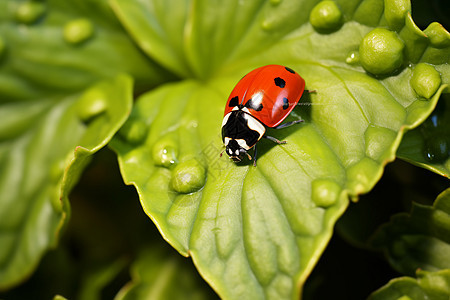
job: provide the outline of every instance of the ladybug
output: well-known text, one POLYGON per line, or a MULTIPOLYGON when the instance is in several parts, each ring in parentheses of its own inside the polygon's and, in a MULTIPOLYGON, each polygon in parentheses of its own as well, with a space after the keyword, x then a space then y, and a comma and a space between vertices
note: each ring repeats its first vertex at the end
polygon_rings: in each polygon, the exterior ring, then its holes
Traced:
POLYGON ((298 103, 305 89, 305 80, 293 70, 287 67, 279 65, 268 65, 256 69, 244 76, 237 84, 231 93, 226 104, 222 126, 222 139, 225 146, 225 151, 230 158, 235 162, 240 162, 245 155, 251 160, 252 159, 248 151, 254 146, 254 152, 253 165, 256 166, 256 143, 262 138, 266 138, 280 144, 287 143, 270 136, 265 135, 266 127, 278 129, 287 127, 302 122, 302 120, 297 120, 279 125, 285 119, 298 103))

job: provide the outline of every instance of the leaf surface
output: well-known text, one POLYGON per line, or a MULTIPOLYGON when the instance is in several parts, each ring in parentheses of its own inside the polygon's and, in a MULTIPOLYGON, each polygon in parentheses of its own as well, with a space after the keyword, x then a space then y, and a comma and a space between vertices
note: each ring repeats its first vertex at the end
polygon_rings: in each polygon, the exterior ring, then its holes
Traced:
POLYGON ((17 11, 25 4, 32 1, 20 1, 0 0, 0 44, 4 44, 0 48, 0 102, 31 99, 38 97, 78 92, 96 81, 106 78, 112 78, 121 73, 128 73, 134 77, 138 91, 152 87, 161 82, 174 77, 142 54, 125 33, 107 5, 106 1, 78 0, 68 2, 53 0, 38 3, 44 8, 42 14, 34 23, 24 24, 17 20, 17 11), (74 36, 68 28, 75 32, 82 31, 86 23, 91 25, 92 30, 85 40, 81 40, 77 43, 73 42, 74 36))
POLYGON ((151 299, 172 299, 176 300, 189 299, 195 300, 210 299, 217 299, 217 297, 197 273, 190 261, 178 256, 169 256, 167 250, 163 247, 153 244, 151 248, 143 249, 141 254, 133 264, 131 268, 132 281, 125 286, 119 293, 115 299, 116 300, 151 299))
POLYGON ((6 288, 18 282, 33 271, 42 255, 48 248, 56 245, 60 231, 70 213, 67 197, 89 159, 90 155, 96 152, 108 142, 126 119, 131 108, 132 98, 132 78, 123 75, 111 80, 99 83, 81 93, 57 97, 35 99, 26 103, 20 102, 3 103, 1 108, 2 122, 0 133, 0 218, 0 288, 6 288))
MULTIPOLYGON (((185 1, 174 10, 170 22, 166 17, 171 6, 159 1, 131 1, 113 0, 114 10, 136 41, 148 55, 177 74, 191 79, 165 85, 140 97, 128 121, 111 144, 118 154, 125 183, 136 185, 144 210, 155 223, 166 240, 182 254, 191 256, 202 275, 223 299, 284 299, 297 298, 302 285, 328 242, 336 221, 348 205, 348 199, 370 190, 380 178, 385 164, 393 160, 403 133, 423 122, 433 109, 450 76, 445 66, 448 47, 435 48, 430 41, 414 24, 406 8, 386 16, 383 1, 337 1, 343 21, 327 31, 311 26, 309 19, 311 11, 319 1, 258 1, 252 2, 230 1, 219 3, 208 1, 185 1), (305 123, 281 131, 269 130, 268 134, 288 142, 284 145, 274 145, 266 139, 258 144, 258 164, 256 168, 249 162, 234 164, 224 156, 219 157, 222 147, 220 127, 225 102, 232 88, 245 73, 256 67, 273 63, 287 65, 305 78, 308 89, 318 92, 305 95, 288 120, 302 118, 305 123), (377 25, 384 28, 375 35, 388 36, 386 51, 398 51, 390 43, 407 48, 400 67, 394 64, 390 74, 370 74, 365 68, 378 72, 380 65, 384 73, 391 56, 372 60, 374 54, 369 52, 365 67, 361 65, 359 48, 362 41, 377 25), (440 72, 440 83, 425 87, 426 92, 436 87, 429 99, 419 95, 420 88, 410 84, 417 63, 433 63, 440 72)), ((385 10, 395 10, 391 5, 385 10)))
POLYGON ((440 101, 437 107, 424 123, 417 128, 408 132, 403 139, 397 152, 397 156, 404 160, 429 170, 446 177, 450 179, 450 99, 449 94, 442 94, 440 101))
POLYGON ((377 248, 383 250, 392 266, 403 274, 412 275, 419 269, 430 271, 436 271, 450 268, 450 260, 448 254, 450 250, 450 189, 448 189, 438 196, 433 206, 420 205, 414 203, 413 208, 410 214, 402 213, 394 216, 390 222, 384 225, 374 237, 372 243, 377 248))
POLYGON ((384 286, 370 295, 368 300, 398 300, 396 299, 407 300, 411 299, 418 300, 425 300, 429 299, 442 300, 448 299, 450 295, 450 270, 448 269, 435 272, 420 271, 416 274, 418 278, 402 277, 394 279, 384 286))
POLYGON ((142 53, 125 32, 115 17, 106 1, 77 0, 73 1, 16 1, 0 0, 0 156, 1 164, 0 203, 2 217, 0 222, 2 247, 0 258, 0 288, 5 288, 27 276, 36 265, 43 252, 57 241, 57 235, 69 211, 67 197, 71 189, 76 183, 91 154, 103 147, 124 121, 130 109, 132 93, 132 79, 119 74, 126 72, 133 76, 138 92, 174 77, 142 53), (93 84, 106 78, 112 80, 89 89, 93 84))

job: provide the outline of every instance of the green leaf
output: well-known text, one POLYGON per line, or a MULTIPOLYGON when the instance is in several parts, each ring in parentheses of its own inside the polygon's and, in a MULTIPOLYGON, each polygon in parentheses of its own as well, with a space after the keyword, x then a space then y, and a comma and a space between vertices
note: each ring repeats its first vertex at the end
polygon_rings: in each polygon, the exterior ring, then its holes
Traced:
POLYGON ((131 109, 132 99, 132 80, 127 76, 122 75, 108 81, 99 83, 83 92, 67 96, 40 98, 23 102, 2 103, 0 113, 2 121, 0 128, 0 167, 2 171, 0 177, 0 245, 0 288, 4 289, 22 280, 33 271, 42 255, 48 248, 56 245, 59 233, 70 212, 67 197, 88 160, 89 156, 107 144, 126 119, 131 109))
POLYGON ((5 288, 21 280, 33 270, 46 248, 56 245, 57 235, 69 212, 67 198, 71 189, 76 183, 91 154, 104 146, 123 123, 130 109, 132 92, 130 78, 118 75, 124 72, 131 74, 136 82, 137 92, 174 77, 146 57, 126 34, 105 1, 84 0, 66 1, 16 1, 0 0, 0 117, 0 164, 2 170, 0 188, 1 213, 8 216, 0 221, 2 247, 1 254, 0 288, 5 288), (82 94, 84 89, 105 78, 110 78, 110 83, 102 83, 82 94))
POLYGON ((86 0, 64 1, 51 0, 43 2, 33 1, 43 7, 42 15, 33 22, 25 24, 18 20, 17 13, 22 7, 32 1, 20 1, 0 0, 0 54, 0 102, 34 98, 58 94, 73 93, 85 88, 94 82, 106 78, 112 78, 121 73, 128 73, 135 78, 137 90, 147 89, 174 77, 143 55, 133 42, 125 33, 107 5, 105 1, 86 0), (77 36, 77 32, 84 32, 85 36, 77 36))
POLYGON ((102 299, 102 290, 117 276, 119 272, 123 271, 123 270, 126 265, 126 259, 118 259, 115 261, 111 262, 97 266, 90 271, 87 275, 83 276, 80 292, 77 296, 79 299, 90 300, 98 300, 102 299))
POLYGON ((317 1, 316 0, 298 1, 259 0, 251 1, 228 1, 224 2, 163 0, 143 1, 134 1, 112 0, 112 6, 119 18, 144 52, 161 64, 180 76, 187 77, 193 76, 206 79, 220 70, 225 63, 238 61, 245 55, 253 55, 270 46, 288 33, 308 21, 310 11, 317 1))
POLYGON ((183 258, 172 255, 171 251, 154 244, 151 248, 143 249, 137 260, 132 264, 131 271, 132 281, 122 288, 114 300, 152 299, 159 300, 169 299, 180 300, 189 299, 193 300, 210 299, 216 299, 217 297, 197 273, 192 263, 183 258))
POLYGON ((450 296, 450 269, 435 272, 419 271, 417 273, 417 279, 409 277, 402 277, 394 279, 384 286, 370 295, 368 300, 426 300, 430 299, 437 300, 447 300, 450 296))
POLYGON ((442 94, 441 98, 434 112, 430 115, 426 121, 417 128, 407 133, 401 143, 397 153, 397 156, 404 160, 416 165, 432 171, 445 177, 450 178, 450 99, 449 94, 442 94))
POLYGON ((445 66, 449 49, 446 38, 435 43, 415 27, 408 12, 408 5, 394 11, 389 17, 384 15, 384 1, 337 1, 337 7, 341 10, 343 23, 337 18, 314 23, 318 30, 309 23, 310 13, 319 1, 230 1, 218 3, 209 1, 185 1, 176 8, 161 1, 138 1, 112 0, 114 10, 136 41, 148 55, 177 74, 195 78, 163 86, 140 97, 128 121, 111 144, 118 154, 124 181, 136 186, 144 209, 160 230, 164 238, 182 254, 191 256, 200 272, 223 299, 249 298, 289 299, 298 297, 301 287, 329 240, 335 223, 348 205, 348 199, 370 190, 380 178, 385 164, 394 159, 396 150, 405 131, 418 125, 430 114, 450 77, 450 72, 445 66), (271 63, 288 65, 305 77, 308 89, 317 91, 304 97, 289 119, 301 118, 306 121, 297 127, 275 132, 269 129, 268 134, 287 141, 287 145, 274 145, 266 140, 258 144, 259 160, 256 168, 249 162, 234 164, 225 157, 218 157, 222 149, 220 126, 226 100, 235 83, 252 68, 271 63), (438 89, 434 78, 426 91, 433 94, 428 100, 410 83, 417 63, 433 63, 440 74, 438 89), (375 37, 389 55, 378 55, 370 42, 359 52, 360 46, 369 37, 375 37), (387 31, 391 23, 397 31, 387 31), (374 30, 379 24, 384 30, 374 30))
POLYGON ((435 271, 443 269, 450 269, 450 238, 450 189, 448 189, 438 196, 433 206, 420 205, 414 203, 411 213, 401 213, 394 216, 390 222, 381 227, 373 239, 372 244, 377 248, 383 250, 392 266, 401 273, 406 274, 414 274, 417 269, 421 269, 431 271, 435 271))

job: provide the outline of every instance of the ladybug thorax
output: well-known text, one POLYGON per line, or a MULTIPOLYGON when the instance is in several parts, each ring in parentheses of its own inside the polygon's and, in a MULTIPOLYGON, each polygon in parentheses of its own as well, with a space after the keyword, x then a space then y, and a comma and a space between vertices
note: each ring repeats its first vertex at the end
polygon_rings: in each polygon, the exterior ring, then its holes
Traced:
POLYGON ((223 142, 226 147, 225 152, 235 161, 240 161, 255 144, 261 139, 264 134, 266 129, 262 123, 251 115, 246 107, 240 105, 233 108, 233 110, 224 116, 222 127, 222 136, 223 142))

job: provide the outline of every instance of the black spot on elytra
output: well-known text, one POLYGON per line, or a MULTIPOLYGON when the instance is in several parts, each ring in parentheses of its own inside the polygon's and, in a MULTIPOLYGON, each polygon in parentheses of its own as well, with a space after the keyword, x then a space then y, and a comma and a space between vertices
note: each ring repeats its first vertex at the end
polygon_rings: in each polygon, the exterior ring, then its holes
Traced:
POLYGON ((285 80, 281 79, 283 78, 278 77, 274 79, 275 85, 281 88, 284 88, 286 83, 285 80))
POLYGON ((282 108, 285 110, 289 108, 289 101, 288 99, 284 97, 283 100, 283 104, 282 108))
POLYGON ((228 104, 229 107, 234 107, 239 105, 239 100, 238 96, 234 96, 236 97, 231 98, 229 102, 229 106, 228 104))
POLYGON ((285 67, 285 69, 289 72, 293 74, 295 74, 295 71, 288 67, 285 67))
POLYGON ((252 109, 256 111, 261 111, 263 107, 262 103, 258 103, 260 104, 258 105, 251 100, 253 99, 249 99, 245 105, 245 107, 250 108, 248 109, 252 109))

